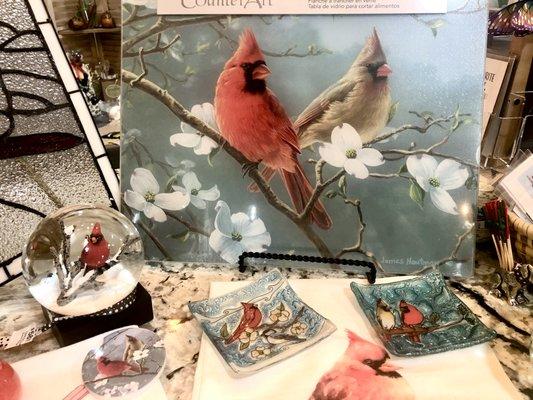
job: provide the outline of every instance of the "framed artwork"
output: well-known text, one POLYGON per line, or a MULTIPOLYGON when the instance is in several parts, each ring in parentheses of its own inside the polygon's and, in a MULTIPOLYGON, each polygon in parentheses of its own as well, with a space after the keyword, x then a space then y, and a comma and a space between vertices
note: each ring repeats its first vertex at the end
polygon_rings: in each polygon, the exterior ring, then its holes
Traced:
POLYGON ((470 275, 473 267, 475 217, 486 37, 487 2, 450 0, 445 14, 359 15, 214 15, 199 9, 200 15, 158 15, 155 1, 136 0, 123 2, 123 81, 122 206, 142 230, 150 258, 203 262, 235 263, 243 251, 285 253, 371 259, 385 272, 405 273, 436 264, 447 275, 470 275))
POLYGON ((60 207, 73 204, 90 203, 114 206, 119 194, 117 177, 109 162, 99 134, 72 72, 42 0, 4 0, 0 9, 0 227, 0 285, 16 277, 20 272, 20 257, 22 248, 34 227, 43 216, 60 207))

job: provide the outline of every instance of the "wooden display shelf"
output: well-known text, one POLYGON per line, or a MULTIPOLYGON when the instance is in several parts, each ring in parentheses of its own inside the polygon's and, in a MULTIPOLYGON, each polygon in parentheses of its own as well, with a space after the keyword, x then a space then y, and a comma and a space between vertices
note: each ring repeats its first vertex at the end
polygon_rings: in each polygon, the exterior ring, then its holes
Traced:
POLYGON ((92 28, 75 31, 70 29, 62 29, 58 31, 58 34, 62 36, 76 35, 95 34, 115 33, 119 33, 122 27, 118 26, 114 28, 92 28))

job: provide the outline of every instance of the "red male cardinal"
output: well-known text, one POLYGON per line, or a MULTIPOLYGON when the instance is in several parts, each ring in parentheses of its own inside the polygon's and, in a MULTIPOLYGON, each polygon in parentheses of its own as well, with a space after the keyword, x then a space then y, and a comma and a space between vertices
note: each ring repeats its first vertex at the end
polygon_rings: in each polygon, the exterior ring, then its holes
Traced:
POLYGON ((399 304, 400 311, 401 313, 402 321, 404 325, 409 326, 420 325, 424 320, 424 316, 415 306, 410 304, 403 300, 401 300, 399 304))
POLYGON ((79 260, 89 269, 96 269, 102 267, 106 264, 110 254, 109 245, 105 239, 101 232, 101 228, 99 223, 95 223, 90 234, 87 238, 87 243, 83 249, 79 260))
POLYGON ((120 375, 124 375, 125 372, 140 373, 141 371, 140 366, 136 363, 129 363, 125 361, 121 360, 109 360, 106 356, 98 357, 96 366, 99 373, 100 377, 111 377, 120 375))
POLYGON ((349 344, 344 354, 327 373, 322 376, 309 400, 405 400, 414 399, 414 394, 410 385, 397 371, 395 366, 388 364, 389 355, 383 348, 361 338, 351 331, 347 331, 349 344))
POLYGON ((142 350, 147 346, 139 339, 130 335, 125 335, 126 346, 121 360, 111 360, 105 356, 98 357, 96 366, 99 373, 100 377, 110 377, 124 374, 129 372, 134 373, 139 373, 143 372, 141 367, 134 358, 134 352, 142 350))
MULTIPOLYGON (((401 300, 399 304, 400 313, 401 313, 402 324, 407 327, 412 327, 417 326, 422 324, 424 320, 424 316, 415 306, 408 303, 403 300, 401 300)), ((414 332, 409 335, 412 341, 419 343, 420 341, 420 335, 414 332)))
POLYGON ((342 78, 324 91, 304 110, 294 123, 298 130, 301 147, 305 148, 316 142, 330 142, 332 130, 346 122, 355 128, 365 143, 373 139, 381 132, 388 122, 392 101, 387 77, 393 72, 388 64, 377 33, 375 29, 353 64, 342 78))
MULTIPOLYGON (((280 174, 296 210, 302 212, 312 194, 313 189, 297 159, 300 149, 297 136, 291 121, 280 102, 272 91, 268 89, 265 80, 271 73, 266 64, 264 55, 252 31, 247 29, 240 37, 239 47, 226 64, 217 82, 215 101, 216 120, 222 136, 231 146, 239 151, 252 163, 263 163, 267 168, 262 174, 268 181, 276 170, 280 174)), ((330 229, 331 221, 321 202, 317 202, 311 213, 311 220, 323 229, 330 229)))
POLYGON ((242 332, 249 328, 253 329, 260 325, 262 319, 262 315, 260 310, 255 304, 251 303, 241 303, 243 307, 243 315, 241 319, 239 324, 231 336, 226 339, 225 343, 230 344, 239 338, 242 332))

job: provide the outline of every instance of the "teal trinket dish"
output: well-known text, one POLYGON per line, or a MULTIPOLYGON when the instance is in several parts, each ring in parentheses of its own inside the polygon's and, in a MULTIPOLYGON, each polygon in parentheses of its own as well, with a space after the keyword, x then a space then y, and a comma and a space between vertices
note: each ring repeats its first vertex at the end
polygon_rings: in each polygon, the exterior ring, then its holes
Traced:
POLYGON ((437 272, 430 272, 418 277, 386 283, 369 285, 352 282, 351 288, 358 302, 375 331, 389 352, 398 356, 420 356, 464 348, 492 340, 497 335, 494 331, 486 327, 466 305, 454 294, 449 290, 442 275, 437 272))

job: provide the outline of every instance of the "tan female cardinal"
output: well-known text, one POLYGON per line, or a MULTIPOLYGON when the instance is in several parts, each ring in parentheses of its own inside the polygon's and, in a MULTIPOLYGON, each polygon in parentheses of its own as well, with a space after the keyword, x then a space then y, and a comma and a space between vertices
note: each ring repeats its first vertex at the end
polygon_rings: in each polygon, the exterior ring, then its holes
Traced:
MULTIPOLYGON (((280 174, 296 210, 301 213, 311 196, 313 189, 297 159, 300 149, 297 136, 292 124, 283 107, 273 92, 267 88, 266 79, 271 73, 265 62, 265 58, 252 31, 247 29, 240 37, 239 47, 226 64, 217 82, 215 98, 215 107, 216 119, 222 136, 231 146, 239 151, 252 163, 263 163, 266 167, 262 174, 268 181, 276 170, 280 174)), ((320 228, 327 229, 331 228, 331 221, 322 204, 318 201, 311 213, 311 218, 320 228)))
POLYGON ((330 142, 332 130, 346 122, 355 128, 365 143, 373 139, 381 132, 388 122, 392 101, 387 77, 393 72, 389 66, 376 30, 372 34, 352 65, 343 77, 325 90, 304 110, 294 123, 297 129, 302 148, 306 148, 316 142, 330 142))

